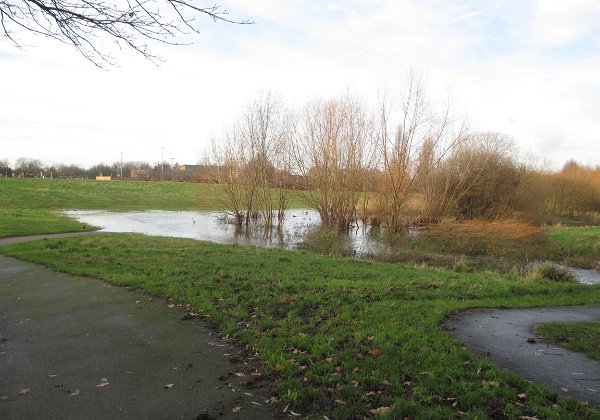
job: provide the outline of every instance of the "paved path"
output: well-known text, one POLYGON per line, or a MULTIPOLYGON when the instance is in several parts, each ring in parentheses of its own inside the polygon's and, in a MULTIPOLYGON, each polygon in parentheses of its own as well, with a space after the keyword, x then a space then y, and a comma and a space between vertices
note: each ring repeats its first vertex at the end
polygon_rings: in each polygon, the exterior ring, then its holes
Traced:
POLYGON ((6 238, 0 238, 0 247, 24 242, 47 239, 83 236, 103 234, 103 232, 97 231, 80 231, 78 232, 65 233, 51 234, 47 234, 27 236, 14 237, 6 238))
POLYGON ((275 412, 263 402, 271 395, 267 384, 255 388, 246 384, 251 381, 250 365, 236 359, 236 349, 219 340, 197 319, 182 321, 182 308, 170 307, 163 301, 108 285, 98 280, 71 276, 0 255, 0 419, 7 419, 194 419, 206 412, 205 418, 272 418, 275 412))
POLYGON ((552 322, 600 321, 600 306, 574 306, 525 309, 487 309, 465 311, 452 316, 443 324, 454 337, 465 343, 470 350, 527 379, 547 386, 552 390, 562 395, 569 396, 600 405, 600 362, 545 342, 533 332, 536 324, 552 322))

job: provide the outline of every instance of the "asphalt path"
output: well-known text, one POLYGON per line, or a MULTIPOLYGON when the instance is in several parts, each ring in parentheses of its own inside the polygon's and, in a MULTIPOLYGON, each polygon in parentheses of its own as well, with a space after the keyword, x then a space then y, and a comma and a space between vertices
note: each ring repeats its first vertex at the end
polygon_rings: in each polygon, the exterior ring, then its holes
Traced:
MULTIPOLYGON (((0 255, 0 419, 121 419, 274 418, 276 409, 266 403, 272 394, 271 383, 254 372, 255 363, 230 341, 222 340, 198 318, 186 316, 185 309, 163 300, 109 285, 99 280, 72 276, 0 255)), ((44 235, 44 237, 77 236, 78 235, 44 235)), ((2 239, 0 245, 18 241, 2 239)), ((26 238, 17 238, 20 243, 26 238)))
POLYGON ((600 362, 582 355, 546 342, 534 332, 535 326, 542 323, 561 322, 600 321, 600 306, 579 306, 537 308, 529 309, 482 309, 465 311, 451 316, 444 322, 444 326, 454 337, 462 342, 474 353, 488 359, 528 380, 545 385, 558 394, 572 397, 595 404, 600 405, 600 362))

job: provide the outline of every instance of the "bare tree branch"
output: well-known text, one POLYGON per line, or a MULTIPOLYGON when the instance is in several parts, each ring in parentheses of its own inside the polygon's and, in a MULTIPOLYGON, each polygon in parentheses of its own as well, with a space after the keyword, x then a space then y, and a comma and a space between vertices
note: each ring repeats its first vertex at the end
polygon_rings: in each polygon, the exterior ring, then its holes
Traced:
POLYGON ((162 60, 150 51, 147 42, 154 41, 170 45, 182 45, 177 36, 201 32, 196 20, 198 16, 208 17, 215 21, 244 25, 254 23, 247 20, 240 21, 229 18, 228 12, 218 6, 204 7, 197 5, 195 0, 12 0, 0 0, 0 37, 5 37, 18 47, 23 46, 15 35, 19 31, 24 31, 47 37, 72 46, 89 61, 100 67, 106 64, 114 65, 115 61, 109 52, 99 49, 98 42, 100 36, 106 36, 116 41, 119 47, 124 46, 132 49, 153 62, 162 60))

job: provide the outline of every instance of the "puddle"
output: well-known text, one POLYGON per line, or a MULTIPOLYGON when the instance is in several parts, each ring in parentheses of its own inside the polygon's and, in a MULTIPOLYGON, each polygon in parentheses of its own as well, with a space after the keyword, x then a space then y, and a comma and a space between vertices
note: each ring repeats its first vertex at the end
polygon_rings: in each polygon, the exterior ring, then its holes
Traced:
MULTIPOLYGON (((595 269, 588 269, 569 267, 559 264, 555 265, 561 268, 566 268, 573 273, 576 279, 579 283, 584 284, 591 285, 600 284, 600 271, 595 269)), ((530 263, 530 267, 533 267, 547 263, 556 264, 549 261, 535 261, 530 263)))
POLYGON ((573 272, 576 277, 578 282, 589 285, 596 284, 600 284, 600 270, 591 269, 569 268, 573 272))
MULTIPOLYGON (((227 220, 222 212, 164 211, 157 210, 138 212, 114 212, 90 210, 69 210, 64 213, 82 222, 99 227, 105 232, 130 233, 138 233, 148 235, 187 238, 209 241, 224 244, 250 245, 264 247, 277 247, 294 250, 310 230, 318 228, 320 221, 318 213, 313 210, 287 210, 285 219, 282 226, 269 231, 259 224, 254 224, 248 227, 235 225, 227 220)), ((347 239, 349 247, 359 256, 380 251, 383 246, 382 241, 368 235, 367 231, 361 228, 356 228, 349 233, 347 239)))

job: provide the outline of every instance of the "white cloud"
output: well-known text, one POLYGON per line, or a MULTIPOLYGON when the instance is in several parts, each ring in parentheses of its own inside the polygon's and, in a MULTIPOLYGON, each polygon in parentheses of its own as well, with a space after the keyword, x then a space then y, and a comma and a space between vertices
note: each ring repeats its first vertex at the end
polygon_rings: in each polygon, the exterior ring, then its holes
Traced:
POLYGON ((469 113, 474 129, 501 131, 514 136, 521 147, 563 163, 569 157, 600 164, 599 140, 600 59, 581 50, 574 60, 547 59, 544 49, 537 50, 528 35, 540 43, 556 45, 576 40, 584 34, 600 29, 600 25, 591 18, 599 7, 587 0, 567 3, 574 10, 563 10, 558 2, 490 2, 475 0, 468 2, 430 2, 383 0, 277 2, 273 0, 250 2, 231 0, 223 4, 231 13, 230 17, 256 20, 256 26, 232 26, 208 21, 196 46, 171 48, 152 44, 154 51, 168 60, 158 68, 130 51, 116 52, 121 67, 99 71, 67 47, 41 39, 35 40, 37 46, 22 52, 0 42, 0 70, 3 80, 0 91, 0 157, 29 156, 55 162, 70 161, 90 165, 99 161, 115 162, 123 150, 125 159, 158 161, 165 146, 165 157, 192 164, 213 134, 218 134, 252 96, 261 90, 273 89, 298 104, 315 96, 333 96, 349 87, 373 98, 385 82, 399 82, 409 69, 415 66, 426 73, 433 98, 444 97, 448 88, 455 92, 459 113, 469 113), (520 11, 534 9, 533 15, 520 11))
POLYGON ((536 0, 534 9, 535 13, 534 21, 532 27, 533 41, 546 45, 562 45, 574 40, 583 35, 593 27, 597 28, 600 21, 600 3, 596 0, 572 0, 568 1, 556 0, 536 0))

